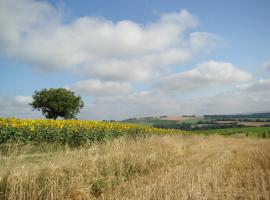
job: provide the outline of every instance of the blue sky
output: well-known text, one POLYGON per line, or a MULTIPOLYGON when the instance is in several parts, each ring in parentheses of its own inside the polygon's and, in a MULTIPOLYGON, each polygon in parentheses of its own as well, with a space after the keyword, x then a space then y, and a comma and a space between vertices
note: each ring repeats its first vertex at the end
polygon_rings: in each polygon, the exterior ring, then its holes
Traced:
POLYGON ((73 90, 85 100, 85 106, 79 117, 85 119, 121 119, 129 117, 190 114, 226 114, 270 111, 270 81, 269 77, 270 67, 270 11, 270 1, 264 0, 193 1, 137 0, 94 1, 86 0, 37 1, 31 0, 0 0, 0 75, 1 79, 0 90, 0 117, 41 117, 40 113, 31 111, 28 104, 34 91, 42 88, 63 87, 73 90))

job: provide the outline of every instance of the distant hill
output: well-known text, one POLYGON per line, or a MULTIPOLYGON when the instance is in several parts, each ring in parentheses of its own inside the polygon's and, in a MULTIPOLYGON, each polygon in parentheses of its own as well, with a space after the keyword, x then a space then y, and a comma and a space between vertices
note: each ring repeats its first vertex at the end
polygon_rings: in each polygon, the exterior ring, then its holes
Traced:
POLYGON ((192 124, 197 122, 201 120, 203 120, 203 116, 188 115, 178 116, 167 116, 163 115, 165 116, 155 117, 149 117, 135 118, 131 118, 123 120, 120 122, 128 123, 144 125, 148 125, 156 127, 175 127, 175 125, 182 123, 188 123, 192 124))
POLYGON ((227 119, 244 118, 259 118, 257 119, 266 118, 270 118, 270 112, 266 112, 268 113, 260 113, 246 114, 242 114, 226 115, 204 115, 204 117, 210 119, 208 118, 213 119, 227 119))
POLYGON ((225 128, 249 127, 270 126, 270 112, 268 113, 259 113, 245 114, 223 115, 211 115, 197 116, 193 115, 171 116, 150 117, 136 118, 132 118, 121 121, 124 123, 128 123, 151 126, 159 128, 172 129, 193 130, 197 130, 225 128))

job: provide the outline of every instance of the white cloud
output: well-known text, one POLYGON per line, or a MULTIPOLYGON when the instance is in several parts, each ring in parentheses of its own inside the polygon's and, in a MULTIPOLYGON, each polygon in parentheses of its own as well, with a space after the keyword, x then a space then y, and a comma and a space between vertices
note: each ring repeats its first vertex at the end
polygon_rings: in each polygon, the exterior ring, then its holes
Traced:
POLYGON ((200 109, 198 112, 204 113, 215 114, 230 114, 241 113, 264 112, 270 112, 270 80, 263 80, 263 79, 251 84, 236 87, 234 90, 203 99, 202 98, 200 109))
POLYGON ((236 88, 240 91, 244 91, 250 93, 263 93, 268 92, 270 95, 270 79, 261 79, 259 80, 254 83, 245 84, 236 86, 236 88))
POLYGON ((78 18, 73 21, 68 23, 63 20, 59 11, 54 7, 44 1, 22 0, 0 0, 0 52, 4 53, 12 58, 18 59, 30 64, 36 70, 42 71, 61 70, 68 70, 85 75, 90 78, 102 78, 108 81, 114 80, 123 81, 138 81, 147 80, 157 76, 163 71, 165 67, 187 61, 201 48, 214 44, 216 40, 214 34, 202 32, 203 33, 196 32, 190 35, 190 40, 186 37, 187 31, 198 26, 199 22, 192 14, 185 10, 179 12, 162 14, 159 20, 145 24, 139 24, 130 20, 126 20, 115 22, 105 19, 96 17, 88 16, 78 18))
POLYGON ((15 98, 15 102, 19 104, 28 104, 32 102, 32 97, 30 96, 16 96, 15 98))
POLYGON ((212 33, 204 32, 194 32, 190 34, 190 43, 191 47, 194 51, 198 51, 204 49, 204 51, 209 52, 215 47, 220 39, 218 36, 212 33))
MULTIPOLYGON (((238 86, 233 91, 206 97, 196 97, 196 91, 214 87, 218 89, 223 86, 244 83, 252 79, 252 75, 228 62, 209 61, 198 65, 193 69, 184 72, 176 73, 172 72, 172 66, 178 66, 191 59, 197 54, 211 51, 221 41, 218 35, 206 32, 199 32, 195 30, 199 25, 198 19, 186 10, 172 13, 164 13, 156 21, 140 24, 130 20, 113 21, 99 17, 88 16, 80 17, 68 22, 62 17, 60 11, 45 1, 23 0, 0 0, 0 53, 10 58, 29 64, 34 70, 52 72, 56 70, 61 70, 81 75, 86 79, 79 81, 68 87, 83 95, 95 97, 85 103, 86 106, 78 116, 87 119, 121 119, 129 117, 160 115, 235 113, 265 111, 269 111, 270 87, 270 80, 261 80, 256 82, 238 86), (144 81, 143 85, 146 89, 150 83, 159 82, 153 90, 147 91, 132 92, 132 87, 136 81, 144 81), (185 98, 175 95, 175 91, 189 91, 193 94, 185 98), (169 71, 173 74, 167 75, 169 71)), ((40 112, 33 112, 28 104, 32 97, 22 96, 15 97, 0 97, 0 116, 33 117, 41 117, 40 112)), ((270 62, 264 62, 263 69, 270 69, 270 62)))
POLYGON ((93 79, 89 80, 85 80, 76 82, 72 88, 74 90, 80 94, 87 96, 119 96, 124 95, 130 93, 131 87, 129 83, 127 82, 115 82, 107 81, 103 82, 99 80, 93 79))
MULTIPOLYGON (((184 114, 231 114, 240 113, 263 112, 270 112, 270 79, 262 80, 264 79, 252 83, 238 86, 230 91, 210 96, 202 97, 192 97, 187 99, 179 98, 157 91, 143 91, 121 96, 114 96, 108 97, 100 96, 90 103, 89 101, 85 102, 85 106, 78 115, 80 119, 123 119, 131 117, 154 116, 167 115, 174 116, 184 114)), ((36 111, 31 111, 30 105, 27 105, 28 100, 23 105, 24 97, 0 97, 0 117, 9 117, 34 118, 41 117, 41 113, 36 111)), ((25 99, 29 99, 31 98, 26 96, 25 99)))
POLYGON ((85 107, 80 114, 80 118, 86 118, 91 117, 98 119, 123 119, 133 117, 154 116, 158 115, 162 115, 179 111, 181 111, 179 102, 175 99, 171 99, 161 94, 153 92, 142 91, 140 92, 134 93, 127 96, 120 97, 102 98, 98 98, 90 105, 85 107))
POLYGON ((202 97, 193 97, 186 99, 180 98, 180 99, 158 91, 143 91, 131 94, 127 96, 123 97, 99 98, 81 112, 80 117, 83 118, 88 118, 93 115, 93 119, 122 119, 132 117, 154 116, 167 115, 173 116, 185 114, 196 114, 200 115, 207 114, 234 114, 241 113, 264 112, 270 112, 270 79, 266 80, 260 80, 248 85, 239 86, 229 91, 210 96, 202 97))
POLYGON ((200 64, 195 68, 191 70, 183 72, 173 74, 163 78, 159 84, 159 87, 164 91, 191 91, 204 88, 211 86, 217 86, 248 81, 252 79, 252 75, 246 71, 238 69, 231 63, 213 61, 209 61, 204 63, 200 64))
POLYGON ((261 65, 263 66, 261 66, 263 70, 270 70, 270 60, 266 61, 261 65))
POLYGON ((40 112, 34 111, 31 110, 31 106, 27 104, 29 104, 32 100, 32 97, 30 96, 17 96, 13 97, 0 97, 0 117, 8 117, 27 118, 41 118, 42 116, 40 112))
POLYGON ((169 49, 163 52, 155 53, 146 55, 139 58, 125 59, 120 60, 118 59, 114 59, 101 61, 97 63, 90 67, 88 66, 84 66, 81 68, 84 74, 89 74, 97 76, 107 80, 120 81, 144 81, 156 78, 160 76, 160 74, 167 68, 163 68, 172 64, 181 62, 190 59, 193 55, 188 51, 183 49, 179 49, 169 49))

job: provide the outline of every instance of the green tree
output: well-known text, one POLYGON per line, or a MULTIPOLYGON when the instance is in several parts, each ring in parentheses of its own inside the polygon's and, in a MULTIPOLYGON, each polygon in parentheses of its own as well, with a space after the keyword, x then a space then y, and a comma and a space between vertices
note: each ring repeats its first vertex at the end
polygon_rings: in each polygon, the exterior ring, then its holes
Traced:
POLYGON ((51 89, 43 89, 40 91, 35 91, 32 97, 33 97, 33 102, 28 105, 32 106, 33 110, 41 110, 44 116, 48 119, 57 119, 57 117, 61 117, 65 119, 69 119, 76 118, 75 116, 84 105, 82 100, 80 96, 75 96, 74 92, 71 91, 63 88, 59 88, 55 89, 53 88, 49 88, 51 89))

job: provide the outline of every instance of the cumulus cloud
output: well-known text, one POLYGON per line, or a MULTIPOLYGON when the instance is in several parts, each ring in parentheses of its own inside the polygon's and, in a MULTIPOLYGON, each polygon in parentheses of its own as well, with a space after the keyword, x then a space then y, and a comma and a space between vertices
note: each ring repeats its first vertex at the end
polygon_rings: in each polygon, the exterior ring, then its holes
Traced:
POLYGON ((193 97, 185 99, 181 98, 176 98, 173 96, 157 91, 143 91, 131 94, 123 97, 101 98, 97 98, 93 103, 88 106, 80 113, 80 117, 84 118, 103 119, 122 119, 132 117, 155 116, 167 115, 174 116, 185 114, 195 114, 199 115, 208 114, 233 114, 259 112, 270 112, 270 79, 267 80, 260 80, 250 84, 240 85, 229 91, 205 97, 193 97))
POLYGON ((99 80, 93 79, 89 80, 85 80, 76 82, 72 88, 74 90, 80 94, 87 96, 119 96, 124 95, 130 93, 131 89, 131 87, 129 83, 127 82, 119 82, 105 81, 103 82, 99 80))
POLYGON ((32 97, 30 96, 16 96, 14 97, 0 97, 0 117, 8 117, 27 118, 41 118, 42 116, 39 112, 33 111, 31 109, 30 105, 27 105, 32 101, 32 97))
MULTIPOLYGON (((142 91, 120 96, 112 96, 108 97, 100 96, 92 101, 87 101, 84 108, 81 111, 78 116, 81 119, 96 119, 100 120, 105 119, 114 119, 118 120, 132 117, 155 116, 167 115, 174 116, 185 114, 196 114, 200 115, 207 114, 230 114, 241 113, 264 112, 270 112, 270 79, 263 79, 249 84, 240 85, 229 91, 205 97, 193 97, 185 99, 181 98, 177 98, 169 94, 166 94, 157 90, 149 91, 142 91)), ((41 113, 36 111, 31 111, 31 107, 27 105, 27 103, 31 97, 15 97, 0 97, 0 116, 5 117, 9 117, 34 118, 41 117, 41 113), (25 99, 29 99, 26 102, 25 99)))
POLYGON ((261 66, 263 70, 269 70, 270 72, 270 60, 266 61, 261 65, 263 66, 261 66))
POLYGON ((205 88, 211 86, 217 86, 235 83, 243 82, 248 81, 252 79, 252 75, 246 71, 236 68, 232 63, 212 61, 210 61, 197 65, 197 67, 191 70, 183 72, 173 74, 163 78, 160 82, 158 86, 164 91, 193 91, 199 89, 205 88))
POLYGON ((102 98, 98 98, 91 104, 85 107, 80 114, 80 117, 83 118, 109 119, 114 119, 118 120, 133 117, 157 116, 160 115, 169 114, 178 110, 180 114, 180 106, 179 102, 175 99, 170 98, 158 93, 146 91, 137 92, 126 96, 120 97, 102 98))
POLYGON ((203 113, 216 114, 228 114, 241 113, 264 112, 270 112, 270 80, 263 80, 263 79, 250 84, 240 85, 233 90, 228 92, 221 93, 201 100, 201 107, 199 112, 203 113))
POLYGON ((221 39, 218 36, 212 33, 204 32, 195 32, 191 33, 189 37, 190 37, 190 43, 191 47, 194 51, 198 51, 202 49, 204 49, 204 51, 209 52, 219 43, 217 42, 221 39))
MULTIPOLYGON (((114 21, 100 17, 89 16, 79 17, 70 21, 64 19, 61 12, 46 1, 22 0, 0 0, 0 54, 25 63, 40 72, 52 72, 60 70, 83 76, 85 80, 78 81, 68 87, 84 96, 90 96, 95 98, 86 98, 85 107, 79 115, 80 118, 89 119, 121 119, 129 117, 161 115, 237 113, 269 110, 270 88, 269 80, 261 80, 254 83, 244 84, 252 79, 252 74, 238 68, 229 62, 208 61, 197 65, 194 69, 173 74, 172 66, 178 66, 190 60, 197 54, 211 51, 220 41, 220 37, 212 33, 196 30, 200 24, 198 19, 186 10, 161 14, 157 20, 142 24, 130 20, 114 21), (198 97, 194 91, 203 90, 210 87, 220 87, 233 84, 243 84, 228 92, 206 97, 198 97), (132 92, 132 86, 138 82, 143 82, 144 86, 151 88, 150 83, 158 82, 152 90, 146 91, 132 92), (189 91, 194 93, 188 97, 174 96, 176 91, 189 91)), ((25 96, 17 96, 15 97, 0 97, 0 116, 33 117, 41 117, 40 113, 31 111, 29 104, 31 97, 25 96)), ((270 69, 270 62, 264 62, 263 69, 270 69)))
POLYGON ((24 104, 28 104, 32 102, 32 97, 30 96, 16 96, 14 100, 15 100, 16 103, 24 105, 24 104))
POLYGON ((193 55, 199 49, 214 45, 216 39, 213 34, 204 32, 195 32, 190 34, 190 41, 186 37, 187 31, 198 26, 199 23, 196 17, 191 14, 186 10, 173 13, 163 13, 157 21, 144 24, 139 24, 133 21, 127 20, 115 22, 103 18, 90 16, 80 17, 70 22, 64 22, 59 11, 48 3, 44 1, 22 0, 0 0, 0 26, 1 30, 0 39, 0 52, 16 59, 21 60, 29 64, 36 70, 42 71, 61 70, 68 70, 88 76, 90 78, 102 78, 109 81, 114 80, 128 81, 133 80, 138 81, 147 80, 158 76, 164 68, 174 64, 183 62, 189 60, 193 55))

